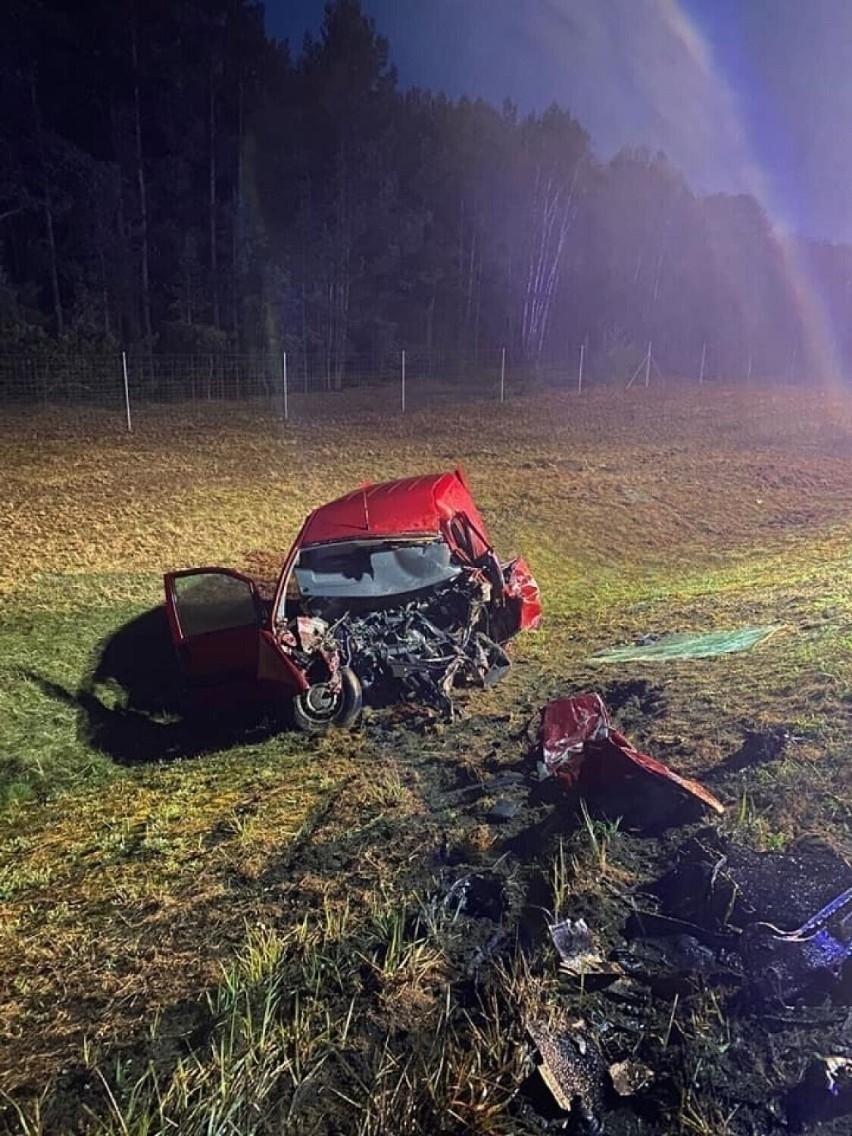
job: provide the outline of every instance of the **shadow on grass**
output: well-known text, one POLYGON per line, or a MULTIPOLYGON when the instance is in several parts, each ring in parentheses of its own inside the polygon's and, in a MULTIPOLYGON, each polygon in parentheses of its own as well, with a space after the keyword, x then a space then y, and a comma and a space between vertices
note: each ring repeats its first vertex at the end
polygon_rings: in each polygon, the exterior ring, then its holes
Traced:
POLYGON ((123 765, 187 758, 266 738, 280 731, 283 724, 254 706, 230 706, 195 708, 188 703, 172 643, 164 606, 148 610, 121 626, 99 646, 91 667, 75 693, 35 673, 27 674, 48 696, 75 707, 78 713, 78 739, 123 765))

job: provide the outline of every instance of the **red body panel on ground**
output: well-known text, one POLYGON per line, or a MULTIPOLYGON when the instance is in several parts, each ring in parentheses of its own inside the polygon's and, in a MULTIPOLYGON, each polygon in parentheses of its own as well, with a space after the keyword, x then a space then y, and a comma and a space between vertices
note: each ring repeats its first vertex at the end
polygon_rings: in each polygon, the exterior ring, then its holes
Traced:
POLYGON ((615 782, 637 772, 669 783, 696 799, 716 813, 724 813, 724 807, 718 799, 698 782, 675 773, 663 763, 635 749, 622 733, 612 727, 606 706, 598 694, 591 693, 579 696, 559 698, 549 703, 542 713, 541 736, 542 755, 545 765, 567 788, 599 792, 615 782))

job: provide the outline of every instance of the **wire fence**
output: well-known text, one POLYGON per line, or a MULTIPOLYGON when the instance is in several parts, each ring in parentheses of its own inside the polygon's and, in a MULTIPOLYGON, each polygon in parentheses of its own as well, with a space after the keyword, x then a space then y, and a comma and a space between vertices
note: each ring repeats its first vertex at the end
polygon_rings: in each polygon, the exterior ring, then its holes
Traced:
POLYGON ((55 351, 0 353, 0 406, 35 410, 40 407, 93 408, 116 411, 130 430, 135 415, 154 405, 225 407, 238 402, 283 419, 329 415, 355 403, 365 411, 400 413, 465 399, 481 399, 505 402, 542 389, 582 391, 606 383, 618 388, 687 380, 700 385, 726 379, 747 382, 762 376, 753 355, 744 358, 738 375, 722 374, 711 345, 704 344, 693 375, 673 374, 660 359, 650 341, 644 349, 634 347, 594 351, 584 342, 565 351, 561 358, 529 364, 502 347, 473 354, 419 349, 350 357, 335 367, 329 361, 292 353, 177 355, 119 353, 98 355, 55 351))

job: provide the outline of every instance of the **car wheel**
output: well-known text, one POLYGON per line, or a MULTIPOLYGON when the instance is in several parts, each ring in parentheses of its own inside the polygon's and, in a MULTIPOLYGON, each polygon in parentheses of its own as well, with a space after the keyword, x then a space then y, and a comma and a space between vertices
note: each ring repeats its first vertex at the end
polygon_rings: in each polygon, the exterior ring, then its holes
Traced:
POLYGON ((362 688, 357 676, 348 666, 340 669, 341 686, 335 691, 325 683, 316 683, 307 690, 295 696, 293 700, 293 717, 296 727, 304 732, 313 734, 322 733, 331 725, 345 728, 354 724, 362 708, 362 688))

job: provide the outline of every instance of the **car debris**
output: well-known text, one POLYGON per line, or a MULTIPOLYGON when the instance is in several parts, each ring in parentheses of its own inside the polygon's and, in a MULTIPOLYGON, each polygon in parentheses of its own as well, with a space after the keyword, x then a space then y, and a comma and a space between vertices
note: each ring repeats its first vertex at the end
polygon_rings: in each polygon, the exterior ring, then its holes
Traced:
POLYGON ((596 971, 604 965, 603 957, 597 947, 591 930, 585 920, 581 918, 574 920, 569 918, 561 921, 548 924, 550 937, 560 959, 560 970, 567 974, 582 975, 589 971, 596 971))
POLYGON ((637 980, 647 987, 655 997, 670 1000, 674 995, 688 994, 706 985, 714 985, 733 980, 739 977, 731 967, 721 962, 718 954, 694 937, 687 935, 677 935, 672 937, 638 939, 612 952, 612 959, 620 966, 624 976, 637 980))
POLYGON ((852 1114, 852 1058, 844 1055, 830 1055, 812 1060, 801 1083, 793 1087, 787 1094, 786 1109, 789 1127, 792 1132, 802 1132, 814 1126, 829 1122, 852 1114))
POLYGON ((748 973, 763 993, 783 1001, 800 993, 820 977, 827 976, 838 979, 846 962, 852 959, 852 887, 836 897, 796 930, 784 931, 770 923, 760 922, 749 924, 743 931, 739 945, 748 973))
POLYGON ((510 666, 503 644, 521 630, 538 627, 541 611, 539 589, 525 561, 520 557, 504 562, 497 557, 461 470, 365 486, 316 509, 307 517, 282 567, 270 601, 262 596, 260 582, 239 572, 219 567, 186 569, 165 574, 166 608, 173 642, 191 693, 203 706, 238 700, 292 705, 294 724, 307 732, 323 732, 329 725, 350 726, 359 714, 363 698, 378 704, 396 699, 427 705, 450 717, 453 712, 452 688, 465 684, 492 685, 510 666))
POLYGON ((703 659, 748 650, 765 641, 784 625, 767 625, 704 633, 643 634, 630 645, 600 650, 587 657, 586 661, 593 664, 632 662, 645 662, 649 663, 679 659, 703 659))
POLYGON ((513 819, 519 812, 521 808, 520 802, 509 800, 505 798, 500 798, 491 805, 486 814, 486 821, 490 824, 501 824, 513 819))
POLYGON ((484 795, 508 788, 515 788, 524 784, 525 778, 523 773, 512 771, 508 771, 481 780, 477 780, 469 784, 445 791, 442 796, 446 802, 454 802, 471 801, 484 795))
POLYGON ((676 862, 651 888, 668 919, 682 920, 705 931, 704 941, 711 945, 717 936, 743 930, 750 924, 808 923, 815 910, 820 912, 837 898, 839 889, 845 892, 852 887, 852 868, 834 848, 815 838, 800 839, 783 852, 769 851, 759 852, 709 829, 685 842, 678 852, 676 862))
POLYGON ((578 696, 557 698, 549 703, 542 712, 540 741, 543 763, 548 773, 558 778, 566 788, 583 793, 605 791, 616 783, 637 775, 667 784, 687 794, 717 814, 724 813, 724 806, 712 793, 696 781, 677 774, 663 763, 635 749, 623 734, 612 726, 608 710, 599 694, 588 693, 578 696))
POLYGON ((609 1076, 615 1093, 621 1097, 630 1097, 640 1092, 654 1081, 655 1073, 649 1066, 637 1061, 623 1060, 611 1064, 608 1069, 609 1076))
POLYGON ((584 1021, 577 1021, 559 1030, 540 1022, 527 1022, 527 1031, 538 1053, 537 1072, 558 1108, 576 1119, 582 1130, 590 1135, 604 1132, 599 1116, 602 1108, 605 1064, 594 1040, 584 1021))
POLYGON ((736 955, 746 998, 758 1003, 783 1005, 829 992, 842 1003, 847 996, 845 983, 852 959, 852 869, 831 847, 813 839, 799 841, 784 853, 758 852, 707 833, 700 839, 689 840, 681 851, 678 862, 652 889, 669 915, 642 915, 637 922, 645 929, 661 929, 660 918, 677 932, 680 927, 693 930, 706 947, 720 948, 728 959, 736 955), (800 921, 799 926, 787 931, 778 925, 800 921))

